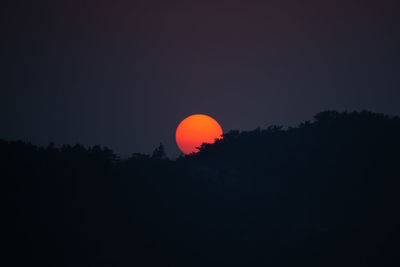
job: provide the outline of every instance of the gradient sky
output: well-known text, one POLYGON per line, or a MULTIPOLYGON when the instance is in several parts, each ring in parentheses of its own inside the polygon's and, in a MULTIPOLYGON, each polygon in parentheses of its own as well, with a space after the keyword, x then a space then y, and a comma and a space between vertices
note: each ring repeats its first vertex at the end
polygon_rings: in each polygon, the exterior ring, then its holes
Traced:
POLYGON ((315 113, 328 109, 348 111, 365 109, 395 115, 400 115, 400 4, 398 0, 390 1, 301 1, 297 0, 261 1, 244 0, 210 1, 99 1, 13 1, 1 8, 1 45, 0 138, 11 140, 19 139, 41 145, 54 141, 58 145, 65 143, 99 144, 108 146, 121 155, 127 156, 134 152, 149 153, 162 141, 169 156, 179 155, 174 136, 178 123, 189 115, 199 113, 208 114, 217 120, 225 131, 232 129, 248 130, 273 124, 296 126, 300 121, 311 119, 315 113))

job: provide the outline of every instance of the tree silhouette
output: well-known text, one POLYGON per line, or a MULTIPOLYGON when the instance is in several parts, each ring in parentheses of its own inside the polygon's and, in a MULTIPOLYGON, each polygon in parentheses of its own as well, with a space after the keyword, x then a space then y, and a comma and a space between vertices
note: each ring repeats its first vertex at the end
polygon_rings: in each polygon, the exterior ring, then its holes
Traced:
POLYGON ((326 111, 316 115, 313 120, 304 122, 297 127, 272 126, 251 131, 230 131, 213 144, 203 144, 198 153, 168 160, 163 145, 159 145, 151 155, 135 153, 128 159, 120 159, 108 148, 99 146, 65 145, 58 147, 52 143, 43 148, 19 141, 0 141, 0 171, 2 194, 6 200, 2 216, 5 223, 2 237, 6 250, 0 266, 267 266, 398 266, 398 215, 400 178, 400 118, 365 111, 345 113, 326 111))
POLYGON ((160 143, 160 144, 153 152, 151 158, 155 160, 159 160, 167 158, 166 157, 166 155, 164 147, 162 143, 160 143))

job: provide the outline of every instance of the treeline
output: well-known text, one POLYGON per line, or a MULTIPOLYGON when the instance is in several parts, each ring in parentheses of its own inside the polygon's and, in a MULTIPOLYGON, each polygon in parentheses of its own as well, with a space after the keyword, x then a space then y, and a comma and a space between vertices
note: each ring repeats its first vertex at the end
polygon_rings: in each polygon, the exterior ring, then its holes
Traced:
POLYGON ((342 113, 328 111, 317 114, 312 121, 307 121, 294 128, 270 127, 247 132, 230 131, 214 144, 203 144, 198 153, 169 161, 161 144, 151 155, 135 154, 123 161, 108 148, 96 146, 87 148, 81 145, 56 147, 52 144, 46 147, 39 147, 21 142, 0 141, 0 173, 5 200, 3 238, 5 249, 4 266, 278 266, 399 266, 398 245, 400 170, 400 118, 367 112, 342 113))

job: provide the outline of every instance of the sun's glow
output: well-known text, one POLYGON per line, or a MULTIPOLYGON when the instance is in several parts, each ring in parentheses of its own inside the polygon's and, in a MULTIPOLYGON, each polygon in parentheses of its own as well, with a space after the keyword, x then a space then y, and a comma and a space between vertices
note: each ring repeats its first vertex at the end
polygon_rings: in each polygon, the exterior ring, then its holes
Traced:
POLYGON ((176 141, 179 148, 183 153, 188 154, 195 152, 199 152, 197 148, 203 143, 214 143, 216 139, 222 138, 222 129, 218 122, 209 116, 201 114, 196 114, 188 117, 181 122, 177 128, 176 133, 176 141))

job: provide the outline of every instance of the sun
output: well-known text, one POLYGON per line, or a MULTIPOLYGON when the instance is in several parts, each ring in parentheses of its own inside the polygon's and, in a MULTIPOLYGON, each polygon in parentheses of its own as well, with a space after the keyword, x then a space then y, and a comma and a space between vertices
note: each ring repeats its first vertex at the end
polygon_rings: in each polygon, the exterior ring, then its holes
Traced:
POLYGON ((175 136, 177 144, 179 148, 183 153, 188 154, 194 153, 199 151, 196 147, 200 147, 202 143, 214 143, 216 139, 222 138, 222 129, 218 122, 211 117, 206 115, 200 114, 196 114, 190 116, 186 118, 178 125, 175 136))

